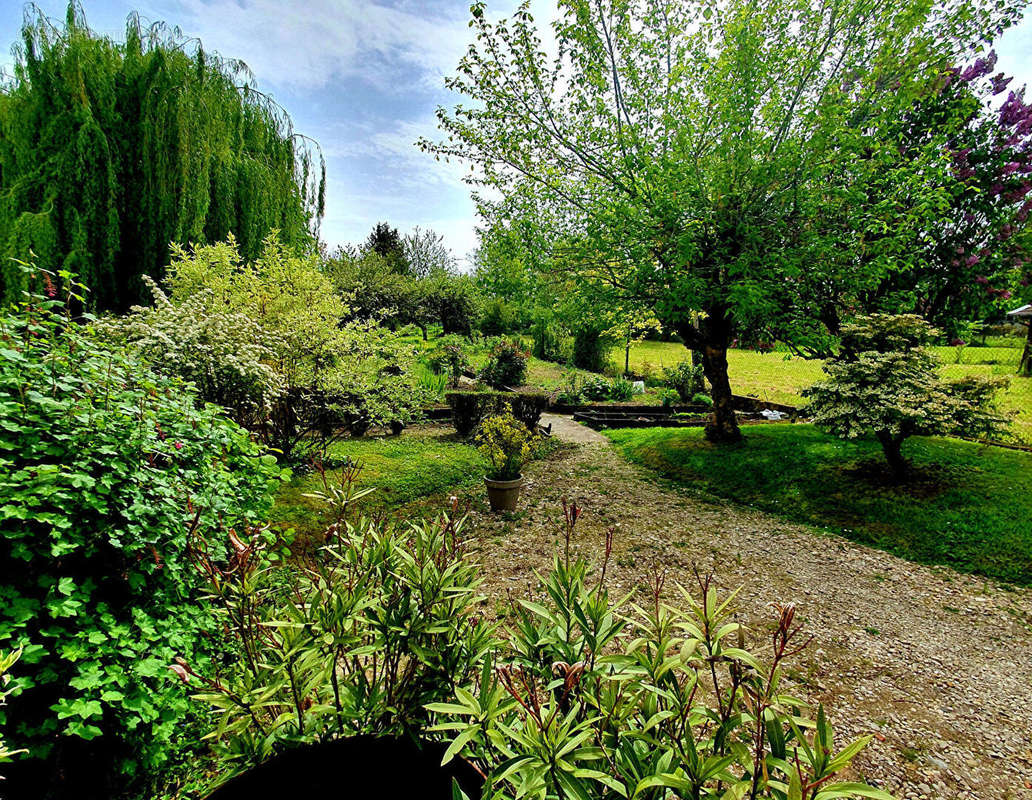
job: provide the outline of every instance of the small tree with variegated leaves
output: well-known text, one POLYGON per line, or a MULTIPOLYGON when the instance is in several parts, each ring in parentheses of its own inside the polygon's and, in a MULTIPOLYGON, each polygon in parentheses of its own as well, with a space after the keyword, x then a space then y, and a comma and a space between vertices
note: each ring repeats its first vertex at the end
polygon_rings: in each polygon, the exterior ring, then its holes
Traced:
POLYGON ((1002 430, 1008 420, 995 409, 994 400, 997 391, 1007 383, 1006 379, 966 377, 956 381, 944 380, 939 373, 940 363, 926 347, 938 333, 917 315, 877 315, 860 317, 843 329, 840 352, 823 366, 828 378, 802 392, 811 400, 803 412, 810 415, 817 426, 844 438, 852 439, 873 434, 880 443, 893 474, 898 480, 906 474, 907 463, 902 454, 902 445, 907 438, 917 435, 952 435, 983 436, 1002 430))

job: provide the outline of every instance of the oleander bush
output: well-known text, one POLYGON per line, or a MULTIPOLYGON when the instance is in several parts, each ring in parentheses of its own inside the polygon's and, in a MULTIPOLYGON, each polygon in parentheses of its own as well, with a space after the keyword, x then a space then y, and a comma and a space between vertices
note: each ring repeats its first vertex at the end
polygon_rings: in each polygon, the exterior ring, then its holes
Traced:
POLYGON ((530 353, 518 339, 501 339, 492 347, 488 359, 479 376, 481 380, 496 389, 519 387, 525 382, 530 353))
POLYGON ((650 593, 636 604, 610 597, 604 581, 613 538, 610 533, 598 578, 590 577, 587 562, 570 558, 570 542, 580 509, 568 505, 565 552, 542 581, 539 601, 521 600, 513 605, 516 621, 502 647, 486 654, 474 681, 456 690, 454 699, 428 706, 439 717, 434 729, 452 738, 445 759, 462 754, 487 775, 483 797, 592 800, 606 798, 740 798, 772 800, 859 798, 892 799, 887 792, 839 777, 871 737, 838 747, 823 707, 813 710, 794 693, 787 668, 808 643, 792 605, 772 604, 774 622, 765 653, 746 647, 744 627, 735 620, 734 594, 721 598, 709 577, 698 576, 694 590, 677 587, 677 605, 665 602, 663 575, 653 575, 650 593))
POLYGON ((69 294, 58 299, 55 282, 46 274, 47 295, 31 297, 0 315, 0 558, 6 577, 0 588, 0 641, 22 652, 18 673, 5 715, 9 745, 29 748, 31 759, 20 772, 36 772, 40 797, 58 780, 90 797, 90 787, 111 798, 142 784, 190 744, 196 730, 187 725, 188 700, 181 686, 170 680, 164 665, 179 655, 203 666, 220 650, 220 623, 198 602, 200 582, 187 560, 187 523, 191 517, 206 525, 242 526, 267 517, 280 470, 241 427, 224 417, 217 406, 200 403, 189 384, 151 370, 139 356, 115 347, 72 319, 69 307, 82 307, 72 275, 57 276, 69 294))
POLYGON ((428 356, 427 360, 430 367, 435 373, 447 377, 451 387, 458 386, 459 378, 471 368, 470 350, 468 341, 462 337, 454 334, 449 334, 438 338, 428 356))
POLYGON ((285 578, 281 569, 263 568, 262 553, 269 548, 261 527, 230 537, 229 557, 197 548, 194 560, 207 579, 213 616, 227 631, 241 657, 226 665, 200 665, 178 658, 171 667, 213 714, 214 727, 208 738, 216 745, 222 780, 281 751, 304 744, 363 734, 419 737, 430 724, 428 705, 443 701, 472 679, 471 671, 495 645, 493 629, 478 615, 478 570, 466 554, 461 521, 452 513, 421 521, 346 519, 346 506, 363 493, 354 491, 357 468, 346 470, 341 484, 322 496, 330 502, 335 517, 322 552, 285 578))

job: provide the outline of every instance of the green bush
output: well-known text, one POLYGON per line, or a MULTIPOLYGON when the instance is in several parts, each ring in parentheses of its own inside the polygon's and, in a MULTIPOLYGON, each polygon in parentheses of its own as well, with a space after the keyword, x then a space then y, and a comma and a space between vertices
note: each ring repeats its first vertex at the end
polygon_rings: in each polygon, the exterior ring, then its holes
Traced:
POLYGON ((613 346, 612 340, 601 331, 595 328, 588 327, 579 329, 574 332, 572 355, 572 365, 589 372, 603 373, 607 367, 609 354, 613 346))
POLYGON ((459 434, 464 437, 470 436, 476 429, 484 418, 493 413, 500 413, 509 407, 509 393, 490 391, 470 391, 466 392, 447 392, 445 398, 452 411, 452 422, 459 434))
POLYGON ((428 356, 428 364, 435 373, 446 376, 452 386, 458 385, 459 378, 471 367, 468 341, 458 335, 450 334, 438 338, 428 356))
POLYGON ((548 406, 549 399, 547 395, 542 393, 514 393, 511 398, 511 411, 514 417, 525 424, 530 431, 535 432, 541 416, 548 406))
POLYGON ((517 332, 519 323, 517 311, 503 300, 495 298, 488 301, 483 309, 479 323, 480 331, 486 336, 500 336, 517 332))
POLYGON ((598 402, 610 399, 612 391, 612 385, 610 381, 604 377, 600 376, 592 376, 585 380, 580 389, 580 395, 586 400, 598 402))
POLYGON ((562 337, 559 328, 551 318, 545 317, 540 317, 535 320, 531 329, 532 345, 532 355, 538 359, 555 363, 564 363, 566 359, 563 352, 562 337))
POLYGON ((525 379, 530 355, 526 348, 517 339, 501 339, 492 348, 487 363, 481 371, 479 378, 495 389, 514 388, 522 385, 525 379))
POLYGON ((621 377, 617 377, 612 382, 610 386, 609 399, 616 401, 626 401, 632 399, 636 393, 633 382, 621 377))
POLYGON ((860 317, 842 329, 840 352, 823 365, 828 379, 802 391, 811 400, 802 412, 812 417, 815 425, 847 440, 873 434, 878 439, 894 477, 901 478, 908 467, 901 450, 906 438, 918 435, 957 435, 982 436, 1003 430, 1007 419, 995 410, 995 393, 1008 382, 1003 378, 982 378, 970 376, 952 382, 939 377, 940 363, 927 348, 937 332, 918 315, 874 315, 860 317))
POLYGON ((22 650, 22 673, 5 715, 12 745, 28 747, 42 775, 55 775, 60 761, 67 781, 105 782, 113 795, 169 760, 190 736, 182 729, 188 706, 183 688, 171 680, 166 666, 178 655, 205 664, 216 646, 220 625, 197 600, 198 576, 188 562, 188 520, 194 516, 206 527, 233 526, 264 519, 271 506, 273 484, 280 475, 273 456, 263 456, 245 430, 223 417, 214 405, 198 405, 192 390, 177 379, 156 374, 135 356, 114 350, 91 331, 68 320, 56 299, 37 297, 0 317, 0 560, 7 576, 0 588, 0 640, 22 650), (74 764, 88 771, 75 778, 74 764))
POLYGON ((183 680, 201 691, 195 697, 209 705, 219 722, 213 736, 222 765, 221 779, 298 744, 363 734, 418 737, 429 724, 428 704, 447 700, 455 689, 472 679, 471 671, 495 644, 492 628, 477 615, 478 570, 466 554, 461 521, 446 516, 424 521, 377 521, 364 517, 353 523, 343 521, 347 505, 358 496, 347 488, 326 495, 337 523, 328 529, 324 557, 312 560, 307 569, 292 571, 290 592, 282 593, 283 575, 259 568, 262 540, 243 537, 231 560, 200 559, 210 583, 213 613, 243 656, 216 674, 183 658, 175 667, 183 680))
POLYGON ((457 690, 453 700, 428 706, 440 717, 435 729, 454 737, 445 759, 459 754, 474 762, 486 777, 484 797, 571 798, 598 800, 605 798, 747 798, 774 800, 808 797, 892 799, 888 792, 838 778, 872 737, 863 737, 839 749, 822 706, 812 713, 781 678, 796 668, 791 659, 808 644, 793 604, 774 604, 774 630, 764 631, 765 655, 745 646, 746 629, 735 620, 734 596, 720 597, 712 579, 700 576, 692 589, 677 587, 675 607, 662 600, 663 578, 658 577, 642 603, 611 599, 604 584, 612 538, 599 571, 569 557, 569 545, 580 510, 575 505, 567 510, 566 559, 557 557, 534 602, 525 599, 513 604, 515 623, 503 647, 486 654, 477 680, 457 690))
POLYGON ((702 393, 705 387, 702 367, 693 365, 689 360, 679 362, 674 368, 666 367, 663 371, 664 382, 666 386, 676 391, 682 403, 689 403, 694 395, 702 393))
POLYGON ((692 405, 702 405, 711 408, 713 405, 713 399, 708 395, 700 392, 693 395, 690 401, 692 405))

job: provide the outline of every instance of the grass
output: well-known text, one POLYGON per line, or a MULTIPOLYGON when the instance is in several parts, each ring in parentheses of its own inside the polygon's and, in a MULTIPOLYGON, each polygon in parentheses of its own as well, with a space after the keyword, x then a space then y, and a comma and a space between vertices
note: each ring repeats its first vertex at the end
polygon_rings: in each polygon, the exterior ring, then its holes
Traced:
POLYGON ((610 431, 606 433, 628 458, 651 468, 674 481, 704 493, 771 512, 790 520, 813 525, 917 562, 945 566, 1023 585, 1032 583, 1032 454, 950 439, 918 438, 908 440, 903 451, 912 460, 915 474, 909 483, 897 486, 887 482, 880 449, 874 441, 843 441, 820 432, 811 425, 749 426, 745 443, 715 447, 704 440, 700 429, 646 429, 610 431))
MULTIPOLYGON (((1032 379, 1015 376, 1020 358, 1022 339, 991 339, 993 346, 964 348, 960 353, 960 363, 955 363, 958 356, 956 347, 937 347, 932 349, 945 365, 943 371, 947 377, 957 378, 967 375, 1000 375, 1010 378, 1010 386, 999 395, 1001 409, 1016 415, 1011 429, 1018 438, 1032 445, 1032 379), (1009 342, 1011 346, 997 346, 1009 342)), ((765 353, 743 350, 731 350, 728 354, 730 379, 734 393, 791 405, 800 405, 803 401, 800 391, 823 378, 822 361, 799 358, 781 350, 765 353)), ((683 345, 673 342, 650 342, 638 342, 631 348, 630 361, 632 371, 640 373, 649 366, 657 373, 662 366, 672 366, 688 357, 683 345)))
MULTIPOLYGON (((342 460, 346 457, 361 463, 363 467, 358 479, 358 488, 375 487, 375 492, 359 500, 362 509, 371 513, 391 512, 414 502, 434 497, 451 489, 478 483, 486 472, 486 462, 474 447, 458 438, 450 429, 426 428, 408 431, 401 436, 355 439, 337 443, 331 454, 334 459, 342 460)), ((280 489, 272 514, 272 523, 294 527, 301 541, 320 535, 329 520, 326 505, 321 501, 304 495, 322 490, 322 480, 318 474, 310 473, 296 477, 280 489)), ((327 470, 328 481, 340 483, 340 469, 327 470)))

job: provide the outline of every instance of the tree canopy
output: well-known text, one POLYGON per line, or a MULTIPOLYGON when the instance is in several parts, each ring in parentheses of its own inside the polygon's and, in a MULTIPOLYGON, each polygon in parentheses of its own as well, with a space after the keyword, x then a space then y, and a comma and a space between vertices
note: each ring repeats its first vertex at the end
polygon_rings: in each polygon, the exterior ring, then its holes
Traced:
POLYGON ((0 282, 0 298, 20 299, 24 277, 7 256, 26 258, 31 249, 41 266, 75 272, 92 288, 93 306, 121 310, 148 297, 142 276, 160 279, 170 257, 170 242, 216 242, 233 233, 244 258, 257 258, 269 233, 275 229, 288 246, 313 246, 323 211, 325 172, 318 146, 294 131, 286 112, 258 90, 245 64, 204 50, 200 42, 162 24, 145 26, 135 14, 128 19, 124 43, 91 32, 79 4, 71 3, 63 26, 55 23, 33 6, 28 7, 12 76, 0 88, 0 282))
POLYGON ((547 54, 526 3, 509 20, 490 22, 481 2, 471 8, 476 38, 447 86, 470 101, 438 112, 445 140, 422 145, 439 156, 463 159, 472 165, 470 181, 493 191, 476 194, 482 213, 490 219, 532 219, 541 249, 561 247, 583 280, 606 286, 616 295, 646 299, 662 323, 676 328, 688 346, 701 352, 715 403, 708 434, 714 440, 738 439, 725 354, 735 326, 774 321, 788 339, 814 335, 809 320, 785 317, 784 288, 803 284, 803 275, 871 287, 908 251, 909 233, 949 207, 941 186, 924 179, 942 155, 936 147, 921 148, 902 164, 893 126, 931 85, 1017 17, 1015 7, 958 0, 936 4, 879 0, 732 0, 725 2, 567 0, 554 24, 555 56, 547 54), (866 188, 877 175, 897 188, 889 197, 867 197, 866 188), (841 253, 863 254, 846 264, 841 253))

